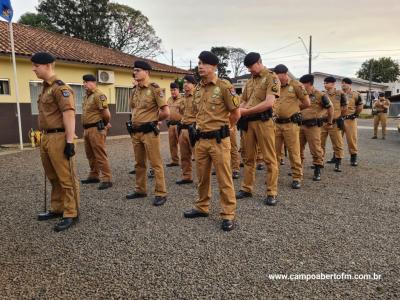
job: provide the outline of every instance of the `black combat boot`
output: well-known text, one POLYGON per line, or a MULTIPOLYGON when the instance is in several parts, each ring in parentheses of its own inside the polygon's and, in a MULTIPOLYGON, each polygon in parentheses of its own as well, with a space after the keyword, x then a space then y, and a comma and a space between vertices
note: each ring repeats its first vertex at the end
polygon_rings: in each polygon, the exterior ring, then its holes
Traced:
POLYGON ((341 167, 341 158, 336 158, 335 167, 334 171, 337 172, 342 172, 341 167))
POLYGON ((334 155, 333 153, 333 158, 332 156, 331 160, 327 161, 328 164, 332 164, 336 163, 335 153, 334 155))
POLYGON ((350 158, 351 166, 356 166, 358 165, 357 158, 357 154, 351 154, 351 160, 350 158))
POLYGON ((314 170, 313 182, 314 181, 320 181, 321 179, 321 166, 317 165, 315 165, 314 170))

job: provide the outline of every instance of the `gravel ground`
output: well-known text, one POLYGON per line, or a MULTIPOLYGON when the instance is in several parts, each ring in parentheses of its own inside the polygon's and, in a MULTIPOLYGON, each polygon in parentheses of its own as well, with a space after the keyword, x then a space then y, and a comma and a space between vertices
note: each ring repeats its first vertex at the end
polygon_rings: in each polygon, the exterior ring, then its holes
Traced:
MULTIPOLYGON (((280 178, 279 205, 271 208, 262 204, 264 189, 264 171, 257 171, 257 186, 254 198, 238 201, 237 229, 227 233, 220 230, 218 194, 214 177, 211 217, 191 221, 182 217, 182 211, 191 207, 196 196, 195 185, 178 186, 173 184, 180 174, 179 168, 167 168, 168 203, 162 207, 152 207, 150 198, 130 201, 125 199, 125 194, 133 190, 134 176, 127 174, 132 168, 130 139, 110 139, 108 146, 114 177, 114 188, 99 192, 94 185, 81 187, 81 222, 66 232, 56 233, 51 229, 57 221, 37 222, 36 215, 43 207, 43 175, 38 150, 28 151, 0 156, 2 191, 0 198, 0 299, 108 299, 112 298, 147 299, 230 299, 267 298, 318 299, 322 298, 377 299, 400 299, 399 197, 400 191, 399 163, 400 134, 391 130, 386 140, 371 140, 372 130, 362 129, 360 133, 360 164, 358 168, 350 167, 346 157, 341 174, 333 172, 333 166, 327 165, 323 173, 323 181, 316 183, 312 181, 312 170, 306 167, 303 189, 295 192, 291 189, 288 165, 283 166, 280 178), (382 280, 329 280, 297 281, 269 279, 268 274, 298 274, 341 273, 352 274, 381 274, 382 280)), ((85 178, 88 167, 84 154, 83 144, 78 144, 79 177, 85 178)), ((167 135, 162 135, 164 161, 168 162, 167 135)), ((149 180, 149 195, 153 196, 153 182, 149 180)), ((371 120, 361 120, 362 125, 371 125, 371 120)), ((239 189, 241 180, 235 180, 235 188, 239 189)))

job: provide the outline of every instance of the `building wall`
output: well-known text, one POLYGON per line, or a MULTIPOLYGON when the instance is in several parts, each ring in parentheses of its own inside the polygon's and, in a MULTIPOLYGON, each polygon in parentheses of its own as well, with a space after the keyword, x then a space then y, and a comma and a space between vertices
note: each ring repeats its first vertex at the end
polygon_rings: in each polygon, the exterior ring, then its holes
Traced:
MULTIPOLYGON (((98 87, 107 95, 110 105, 110 109, 112 116, 110 135, 115 135, 126 134, 125 123, 128 119, 128 113, 116 113, 116 104, 115 87, 132 87, 132 69, 110 68, 103 66, 88 65, 64 62, 56 62, 56 72, 58 77, 65 82, 69 84, 82 84, 82 75, 90 73, 97 75, 97 70, 111 70, 115 72, 115 84, 99 84, 98 87)), ((0 79, 8 79, 10 84, 10 95, 0 95, 0 128, 4 128, 0 135, 0 144, 18 143, 19 139, 16 100, 11 59, 10 57, 0 56, 0 79)), ((32 81, 39 81, 32 71, 32 67, 28 58, 17 58, 17 69, 21 114, 23 137, 26 143, 28 140, 28 131, 32 128, 37 128, 37 115, 32 115, 31 105, 31 101, 37 101, 37 99, 31 99, 29 84, 32 81)), ((165 73, 151 72, 151 80, 155 82, 165 89, 167 98, 170 96, 169 84, 178 77, 183 77, 183 75, 165 73)), ((77 124, 76 129, 78 137, 81 137, 83 131, 80 125, 80 114, 77 114, 77 124)))

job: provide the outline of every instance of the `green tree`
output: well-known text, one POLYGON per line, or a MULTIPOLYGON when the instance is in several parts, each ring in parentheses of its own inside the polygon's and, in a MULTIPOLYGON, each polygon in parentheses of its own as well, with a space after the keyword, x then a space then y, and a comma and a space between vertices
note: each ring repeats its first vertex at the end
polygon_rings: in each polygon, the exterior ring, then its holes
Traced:
POLYGON ((218 73, 218 77, 220 78, 225 77, 229 77, 230 72, 232 71, 228 70, 230 53, 229 49, 226 47, 211 47, 211 52, 215 54, 219 59, 219 63, 217 67, 218 73))
POLYGON ((384 57, 377 59, 370 59, 366 61, 362 64, 360 69, 357 71, 356 75, 360 78, 367 80, 371 80, 377 82, 384 82, 384 83, 396 81, 400 74, 400 68, 398 63, 389 57, 384 57))
POLYGON ((128 6, 115 3, 109 3, 110 23, 110 27, 109 34, 111 41, 110 45, 112 48, 120 50, 127 53, 142 57, 152 58, 161 53, 161 39, 156 34, 147 17, 143 15, 140 11, 134 9, 128 6))
POLYGON ((108 6, 109 0, 65 0, 61 1, 57 0, 40 0, 38 8, 38 12, 43 15, 54 25, 58 32, 70 36, 78 38, 94 43, 108 47, 110 46, 109 28, 110 26, 108 6))
POLYGON ((39 13, 32 13, 28 12, 28 13, 23 14, 18 21, 18 23, 31 26, 33 27, 45 29, 45 30, 57 32, 57 28, 51 24, 50 20, 44 15, 39 13))

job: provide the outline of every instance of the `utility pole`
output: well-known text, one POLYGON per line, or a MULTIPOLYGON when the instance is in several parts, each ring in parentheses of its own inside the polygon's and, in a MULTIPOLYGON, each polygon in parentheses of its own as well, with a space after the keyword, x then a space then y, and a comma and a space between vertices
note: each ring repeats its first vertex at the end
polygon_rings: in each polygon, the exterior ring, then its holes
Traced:
POLYGON ((188 70, 192 70, 192 61, 190 59, 190 69, 188 70))
POLYGON ((310 34, 309 41, 309 74, 311 74, 312 68, 312 37, 310 34))
POLYGON ((298 37, 301 41, 305 49, 309 60, 308 73, 311 74, 312 68, 312 37, 310 34, 309 41, 309 45, 308 49, 304 41, 300 36, 298 37))
POLYGON ((171 58, 172 66, 174 66, 174 56, 173 49, 171 49, 171 58))
POLYGON ((368 97, 368 101, 372 108, 372 94, 371 90, 372 86, 372 61, 370 61, 369 70, 369 88, 368 97))

